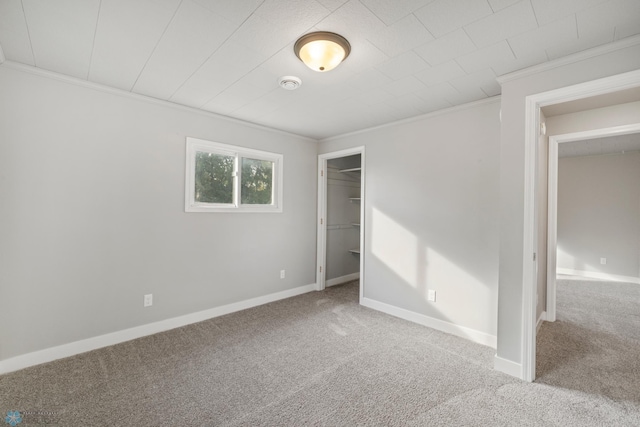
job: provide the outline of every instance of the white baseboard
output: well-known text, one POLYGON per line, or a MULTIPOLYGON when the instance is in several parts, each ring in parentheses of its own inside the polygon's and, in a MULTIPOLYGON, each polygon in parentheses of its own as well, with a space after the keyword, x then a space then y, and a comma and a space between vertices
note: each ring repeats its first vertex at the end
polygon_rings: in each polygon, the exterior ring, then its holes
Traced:
POLYGON ((500 357, 496 354, 494 358, 494 370, 502 372, 520 379, 522 379, 522 364, 505 359, 500 357))
POLYGON ((543 311, 540 315, 537 321, 536 330, 536 334, 538 333, 541 327, 543 322, 546 321, 546 311, 543 311))
POLYGON ((492 335, 466 327, 458 325, 400 308, 384 303, 367 298, 361 298, 361 305, 379 311, 416 323, 444 332, 464 338, 474 342, 494 348, 498 345, 496 336, 492 335))
POLYGON ((354 280, 355 280, 360 278, 360 274, 361 273, 358 272, 354 273, 339 277, 331 279, 325 281, 325 287, 328 287, 348 282, 354 280))
POLYGON ((580 276, 588 278, 607 280, 619 282, 626 282, 631 283, 640 284, 640 278, 638 277, 618 275, 598 272, 594 272, 581 270, 577 270, 562 268, 557 268, 556 273, 558 274, 580 276))
POLYGON ((181 316, 147 324, 74 342, 29 353, 0 361, 0 374, 11 372, 44 363, 113 345, 161 332, 195 323, 250 308, 310 292, 316 290, 316 284, 311 284, 250 299, 181 316))

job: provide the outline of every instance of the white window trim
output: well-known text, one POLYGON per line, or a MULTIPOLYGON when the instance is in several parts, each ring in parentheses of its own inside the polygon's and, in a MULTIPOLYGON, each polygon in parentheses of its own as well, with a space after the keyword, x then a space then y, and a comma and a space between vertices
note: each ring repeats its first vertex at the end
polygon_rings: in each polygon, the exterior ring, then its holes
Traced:
POLYGON ((215 142, 190 137, 186 137, 186 168, 185 191, 185 212, 206 212, 247 213, 251 212, 258 213, 281 213, 283 209, 283 155, 281 154, 252 149, 215 142), (227 204, 200 203, 195 201, 195 166, 196 152, 208 152, 235 157, 235 168, 233 198, 233 203, 227 204), (241 158, 247 158, 270 161, 274 163, 273 185, 273 205, 253 205, 240 204, 240 193, 241 169, 239 162, 241 158))

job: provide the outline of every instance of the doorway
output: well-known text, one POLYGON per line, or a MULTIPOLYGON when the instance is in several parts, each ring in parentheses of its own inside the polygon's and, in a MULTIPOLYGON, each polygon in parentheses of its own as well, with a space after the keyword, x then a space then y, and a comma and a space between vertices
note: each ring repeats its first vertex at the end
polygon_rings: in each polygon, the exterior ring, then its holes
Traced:
POLYGON ((319 155, 318 172, 318 218, 317 249, 317 273, 316 278, 317 290, 322 290, 329 286, 337 285, 359 279, 359 299, 362 300, 364 288, 364 251, 365 219, 364 215, 365 159, 364 146, 355 148, 319 155))
MULTIPOLYGON (((594 141, 598 143, 604 142, 612 147, 612 153, 616 151, 616 145, 627 149, 638 150, 638 146, 630 146, 626 141, 616 142, 622 140, 614 138, 640 133, 640 123, 628 125, 598 129, 590 131, 570 133, 559 135, 553 135, 549 137, 548 204, 547 254, 546 316, 545 321, 556 321, 556 281, 558 269, 557 265, 558 205, 558 173, 559 155, 562 144, 594 141)), ((595 278, 608 279, 609 275, 591 275, 595 278)), ((583 156, 590 153, 584 147, 582 151, 583 156)), ((600 153, 608 151, 598 147, 600 153)))
POLYGON ((521 373, 521 379, 531 382, 535 380, 537 321, 537 300, 538 296, 536 250, 539 238, 535 224, 537 220, 536 213, 539 202, 536 192, 536 183, 539 178, 536 166, 538 161, 537 150, 539 137, 541 129, 541 111, 542 107, 582 100, 640 87, 640 70, 588 82, 529 96, 525 100, 525 116, 524 197, 525 212, 523 227, 523 280, 521 352, 522 356, 521 373))

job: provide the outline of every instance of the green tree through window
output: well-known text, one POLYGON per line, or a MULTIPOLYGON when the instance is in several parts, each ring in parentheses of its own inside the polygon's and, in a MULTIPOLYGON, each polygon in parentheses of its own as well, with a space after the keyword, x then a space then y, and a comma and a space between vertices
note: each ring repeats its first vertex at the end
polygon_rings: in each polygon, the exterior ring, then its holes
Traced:
POLYGON ((272 189, 273 181, 273 162, 265 160, 252 159, 248 158, 242 158, 242 168, 241 199, 241 204, 256 204, 269 205, 273 203, 273 193, 272 189))
POLYGON ((195 171, 195 201, 202 203, 220 203, 229 204, 233 203, 233 183, 234 157, 207 152, 196 152, 195 171))

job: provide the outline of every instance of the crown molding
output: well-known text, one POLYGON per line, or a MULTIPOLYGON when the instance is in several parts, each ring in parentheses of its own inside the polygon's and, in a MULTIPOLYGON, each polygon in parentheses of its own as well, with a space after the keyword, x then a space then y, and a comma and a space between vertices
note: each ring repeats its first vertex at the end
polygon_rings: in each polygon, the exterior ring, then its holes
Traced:
MULTIPOLYGON (((318 140, 310 137, 255 123, 192 107, 131 92, 88 81, 35 67, 8 60, 4 62, 0 61, 0 67, 7 68, 74 85, 147 103, 157 105, 195 114, 261 130, 303 139, 307 142, 317 143, 318 140)), ((0 47, 0 59, 5 57, 1 55, 2 52, 0 47)))
POLYGON ((533 75, 571 64, 633 46, 640 45, 640 35, 635 35, 620 40, 572 54, 564 57, 516 71, 497 77, 497 82, 501 84, 533 75))

